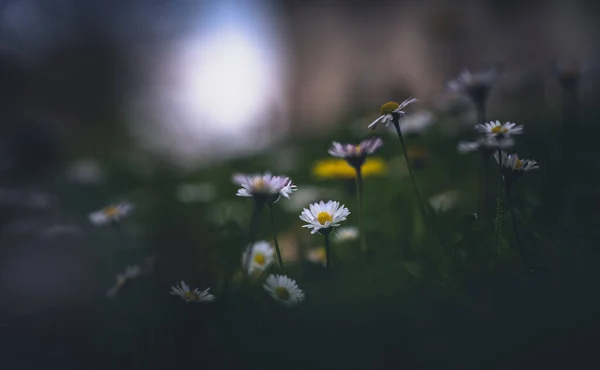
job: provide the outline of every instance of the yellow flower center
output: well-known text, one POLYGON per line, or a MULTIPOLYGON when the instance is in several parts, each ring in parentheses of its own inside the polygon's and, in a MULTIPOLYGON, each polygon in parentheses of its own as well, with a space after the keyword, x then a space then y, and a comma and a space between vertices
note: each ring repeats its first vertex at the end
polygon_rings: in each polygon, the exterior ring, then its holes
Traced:
POLYGON ((397 102, 393 102, 391 101, 386 103, 381 106, 380 111, 381 115, 391 114, 393 111, 399 108, 399 104, 397 102))
POLYGON ((508 129, 502 126, 496 126, 492 128, 491 132, 495 134, 504 134, 508 133, 508 129))
POLYGON ((333 220, 332 216, 327 212, 320 212, 317 217, 318 221, 321 225, 325 225, 325 224, 327 221, 332 222, 333 220))
POLYGON ((184 292, 184 297, 188 299, 188 300, 192 300, 194 301, 199 300, 199 295, 191 291, 188 292, 184 292))
POLYGON ((265 255, 261 253, 258 253, 254 255, 254 262, 261 266, 265 264, 266 260, 266 259, 265 255))
POLYGON ((360 154, 361 152, 361 147, 360 145, 356 145, 354 148, 354 150, 356 154, 360 154))
POLYGON ((266 183, 263 178, 259 178, 255 180, 254 180, 253 184, 253 188, 256 190, 262 190, 266 187, 266 183))
POLYGON ((119 215, 119 208, 116 206, 107 206, 103 211, 104 215, 108 218, 113 218, 119 215))
POLYGON ((275 288, 274 291, 277 297, 281 300, 286 301, 290 299, 290 293, 288 289, 282 286, 279 286, 275 288))
POLYGON ((515 168, 517 169, 521 169, 523 166, 523 161, 519 159, 517 159, 517 161, 515 163, 515 168))

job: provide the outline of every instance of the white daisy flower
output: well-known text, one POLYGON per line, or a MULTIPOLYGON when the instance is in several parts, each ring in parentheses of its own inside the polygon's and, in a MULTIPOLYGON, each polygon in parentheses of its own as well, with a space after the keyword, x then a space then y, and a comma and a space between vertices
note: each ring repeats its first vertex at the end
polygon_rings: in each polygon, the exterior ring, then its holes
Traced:
POLYGON ((119 203, 121 204, 110 205, 106 207, 101 210, 91 213, 89 216, 91 223, 98 226, 113 222, 118 222, 123 218, 129 215, 134 211, 135 207, 130 203, 126 202, 119 203))
POLYGON ((304 208, 299 218, 309 224, 302 226, 313 229, 310 234, 314 234, 319 231, 326 231, 338 226, 340 222, 344 221, 351 212, 343 205, 336 201, 329 201, 325 203, 321 201, 318 203, 311 204, 308 209, 304 208))
MULTIPOLYGON (((427 111, 423 111, 419 112, 416 112, 406 116, 400 121, 400 128, 403 134, 419 134, 424 131, 434 123, 434 116, 431 112, 427 111)), ((389 131, 396 133, 394 129, 389 131)))
POLYGON ((472 101, 479 105, 484 104, 488 96, 491 89, 499 74, 497 70, 493 68, 490 68, 485 70, 477 72, 472 72, 465 70, 454 80, 450 81, 447 86, 450 91, 458 93, 462 93, 470 97, 472 101))
POLYGON ((364 163, 367 156, 368 155, 372 154, 383 145, 383 141, 379 138, 370 138, 360 142, 358 145, 348 144, 343 144, 334 141, 328 152, 331 156, 335 157, 344 158, 352 167, 360 167, 364 163))
POLYGON ((250 257, 250 264, 248 274, 251 274, 255 272, 261 272, 271 265, 272 261, 273 262, 275 251, 268 242, 264 241, 259 241, 255 243, 244 252, 242 258, 242 266, 246 263, 247 258, 250 257), (247 256, 249 252, 251 255, 247 256))
POLYGON ((107 297, 114 297, 118 292, 126 283, 128 280, 136 278, 140 276, 142 272, 142 268, 138 265, 128 265, 123 273, 117 274, 116 279, 115 285, 107 291, 107 297))
POLYGON ((321 265, 324 267, 326 266, 326 262, 327 260, 326 255, 326 251, 325 247, 315 247, 317 248, 312 248, 308 251, 306 256, 309 261, 315 264, 321 265))
POLYGON ((502 138, 502 137, 514 135, 518 134, 522 134, 523 130, 523 125, 516 125, 515 123, 507 122, 503 124, 499 121, 492 122, 481 124, 476 125, 475 128, 478 132, 488 135, 502 138))
POLYGON ((303 301, 305 297, 303 291, 299 288, 294 280, 282 275, 270 275, 267 279, 263 287, 274 299, 286 306, 293 306, 303 301))
POLYGON ((252 197, 258 200, 268 202, 277 202, 281 196, 288 198, 290 194, 296 190, 297 188, 288 177, 282 176, 273 176, 271 173, 267 172, 263 175, 259 174, 250 175, 236 174, 233 177, 233 181, 243 187, 238 190, 236 195, 243 197, 252 197))
POLYGON ((459 195, 456 190, 449 190, 444 192, 440 193, 429 198, 429 203, 432 208, 437 212, 445 212, 455 207, 458 203, 459 195))
POLYGON ((386 127, 389 126, 389 123, 394 121, 395 117, 398 119, 406 114, 403 109, 407 106, 418 101, 418 100, 414 98, 410 98, 399 104, 396 102, 388 102, 383 105, 380 109, 380 117, 375 120, 367 127, 371 129, 376 129, 380 123, 384 124, 386 127))
POLYGON ((333 233, 332 237, 332 241, 336 243, 342 243, 352 241, 358 239, 359 235, 359 229, 355 227, 350 226, 348 227, 340 227, 333 233))
POLYGON ((191 290, 189 286, 182 280, 179 285, 173 286, 171 288, 172 290, 170 294, 180 296, 185 302, 197 302, 195 303, 204 302, 210 302, 215 300, 215 296, 209 293, 210 287, 203 291, 196 289, 191 290))
MULTIPOLYGON (((511 181, 515 180, 519 178, 527 172, 539 168, 535 160, 524 159, 520 159, 517 154, 508 154, 502 150, 502 164, 504 177, 511 181)), ((497 152, 494 156, 497 162, 500 164, 499 159, 497 152)))
POLYGON ((500 137, 492 136, 484 136, 473 142, 459 142, 457 148, 459 153, 463 154, 468 153, 474 151, 479 151, 485 155, 490 155, 500 149, 507 149, 512 147, 515 143, 513 139, 509 136, 500 137))

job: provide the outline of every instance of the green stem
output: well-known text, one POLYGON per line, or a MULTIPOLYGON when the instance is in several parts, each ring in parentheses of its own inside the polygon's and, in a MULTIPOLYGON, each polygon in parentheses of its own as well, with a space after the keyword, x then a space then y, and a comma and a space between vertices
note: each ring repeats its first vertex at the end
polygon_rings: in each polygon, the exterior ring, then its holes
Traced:
POLYGON ((247 250, 246 257, 244 263, 244 274, 248 277, 250 270, 250 266, 252 251, 253 244, 255 243, 258 226, 259 217, 264 203, 260 201, 254 201, 254 206, 250 222, 249 231, 249 249, 247 250))
POLYGON ((489 164, 488 157, 482 154, 482 166, 480 172, 480 200, 479 211, 481 217, 485 218, 488 212, 487 211, 488 205, 487 205, 489 197, 488 194, 489 170, 489 164))
MULTIPOLYGON (((394 116, 394 120, 393 122, 397 132, 401 145, 401 146, 406 163, 409 173, 412 182, 419 206, 420 211, 426 223, 430 224, 432 221, 429 216, 422 198, 420 194, 412 168, 408 156, 405 142, 402 134, 400 128, 398 118, 394 116)), ((437 227, 430 225, 434 231, 439 242, 443 246, 445 246, 437 227)))
POLYGON ((499 242, 502 223, 503 209, 503 162, 502 154, 501 150, 498 150, 499 164, 500 174, 498 186, 498 190, 496 210, 494 244, 495 257, 494 258, 494 268, 498 266, 499 252, 499 242))
POLYGON ((359 223, 360 243, 361 251, 366 254, 367 248, 365 231, 364 224, 364 196, 362 172, 360 167, 356 167, 356 177, 357 197, 358 215, 359 223))
POLYGON ((521 242, 520 234, 519 234, 514 207, 511 190, 511 184, 507 178, 506 180, 506 190, 508 203, 512 222, 513 228, 514 233, 517 245, 522 258, 523 262, 527 262, 526 259, 526 255, 524 247, 521 242))
POLYGON ((277 255, 278 261, 280 267, 283 267, 283 262, 277 237, 277 233, 274 218, 274 214, 273 210, 272 203, 269 203, 268 206, 270 215, 270 219, 273 233, 273 238, 277 255))
POLYGON ((325 246, 326 252, 326 268, 329 270, 331 267, 331 256, 330 245, 329 234, 330 234, 329 230, 323 233, 325 246))

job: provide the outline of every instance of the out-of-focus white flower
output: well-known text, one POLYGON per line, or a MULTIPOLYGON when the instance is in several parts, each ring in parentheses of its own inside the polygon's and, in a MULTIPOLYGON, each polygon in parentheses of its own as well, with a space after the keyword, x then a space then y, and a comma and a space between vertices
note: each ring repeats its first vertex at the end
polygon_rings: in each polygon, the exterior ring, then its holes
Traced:
POLYGON ((28 207, 39 209, 43 209, 49 207, 51 203, 49 195, 39 192, 34 192, 25 196, 25 205, 30 206, 28 207))
POLYGON ((351 144, 343 144, 334 141, 328 152, 331 156, 336 157, 343 158, 352 166, 356 168, 360 168, 368 155, 372 154, 383 145, 383 141, 379 138, 371 138, 364 140, 357 145, 351 144))
POLYGON ((90 221, 95 225, 100 226, 109 223, 119 222, 123 218, 129 215, 134 211, 135 207, 130 203, 126 202, 122 202, 122 203, 114 205, 110 205, 106 207, 101 210, 91 213, 89 216, 90 221))
POLYGON ((259 201, 270 202, 277 202, 281 196, 288 198, 297 188, 288 177, 280 176, 274 176, 268 172, 263 175, 259 174, 251 175, 236 174, 232 177, 234 182, 241 186, 236 195, 243 197, 252 197, 259 201))
POLYGON ((274 299, 286 306, 291 306, 296 305, 304 300, 305 296, 302 290, 298 287, 296 282, 288 277, 281 275, 270 275, 267 279, 263 287, 274 299))
POLYGON ((474 151, 479 151, 485 155, 490 155, 496 151, 500 149, 507 149, 512 147, 515 143, 513 139, 509 136, 484 136, 473 142, 458 142, 458 148, 459 153, 463 154, 468 153, 474 151))
MULTIPOLYGON (((527 172, 539 168, 535 160, 524 159, 520 159, 517 154, 508 154, 502 150, 502 159, 503 177, 511 181, 517 180, 527 172)), ((499 157, 497 153, 495 153, 494 156, 497 162, 500 163, 499 157)))
POLYGON ((211 302, 215 300, 215 296, 209 293, 210 287, 201 292, 198 288, 191 290, 190 288, 183 280, 177 285, 171 287, 171 294, 181 297, 184 301, 189 302, 201 303, 199 302, 211 302))
POLYGON ((118 292, 129 280, 134 279, 140 276, 142 272, 142 268, 137 265, 128 265, 123 273, 117 274, 116 278, 116 282, 114 286, 110 288, 107 292, 107 297, 114 297, 118 292))
POLYGON ((343 205, 336 201, 329 201, 326 203, 321 201, 318 203, 311 204, 307 210, 305 207, 300 216, 300 220, 307 222, 307 224, 302 226, 312 229, 311 234, 315 234, 317 232, 326 232, 331 230, 331 228, 339 226, 340 222, 344 221, 351 212, 343 205))
MULTIPOLYGON (((426 111, 420 111, 404 116, 400 121, 400 128, 403 134, 419 134, 423 132, 428 128, 434 123, 434 116, 432 112, 426 111)), ((396 134, 395 128, 394 130, 389 131, 396 134)))
POLYGON ((326 265, 327 259, 326 255, 326 251, 325 247, 321 246, 321 247, 312 248, 307 252, 307 256, 306 256, 309 261, 315 264, 322 265, 324 268, 326 265))
POLYGON ((444 212, 449 210, 455 207, 457 203, 459 198, 459 193, 455 190, 449 190, 436 195, 429 198, 429 203, 432 208, 437 212, 444 212))
POLYGON ((86 185, 93 185, 101 183, 105 178, 105 174, 99 162, 93 159, 80 159, 70 165, 67 169, 67 177, 72 181, 79 184, 86 185))
POLYGON ((242 265, 245 264, 248 257, 248 253, 250 253, 250 264, 248 270, 248 274, 252 274, 256 272, 262 272, 268 268, 272 264, 274 257, 275 251, 268 242, 264 241, 259 241, 255 243, 244 252, 242 256, 242 265))
POLYGON ((484 104, 494 83, 499 75, 498 71, 494 68, 491 68, 476 72, 472 72, 465 70, 454 80, 450 81, 447 86, 450 91, 458 93, 462 93, 470 97, 475 104, 480 105, 484 104))
POLYGON ((336 243, 342 243, 352 241, 358 239, 359 235, 359 230, 355 227, 350 226, 346 227, 341 227, 336 230, 332 235, 332 241, 336 243))
POLYGON ((372 129, 376 129, 380 123, 385 125, 386 127, 395 120, 394 116, 398 119, 402 117, 406 114, 403 109, 407 106, 418 101, 417 99, 413 98, 409 98, 399 104, 396 102, 388 102, 383 105, 380 109, 381 116, 368 125, 368 128, 372 129))
POLYGON ((195 184, 187 183, 179 185, 176 189, 176 196, 179 201, 185 203, 208 202, 215 198, 216 194, 216 190, 214 185, 207 183, 199 184, 195 184))
POLYGON ((523 125, 516 125, 515 123, 507 122, 503 124, 499 121, 490 121, 492 122, 476 125, 475 128, 480 133, 498 138, 502 138, 506 136, 521 134, 523 133, 523 125))

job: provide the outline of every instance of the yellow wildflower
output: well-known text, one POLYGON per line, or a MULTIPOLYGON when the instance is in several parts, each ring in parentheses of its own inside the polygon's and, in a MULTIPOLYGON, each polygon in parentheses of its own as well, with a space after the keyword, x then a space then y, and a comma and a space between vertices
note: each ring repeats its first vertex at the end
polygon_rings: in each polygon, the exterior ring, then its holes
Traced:
MULTIPOLYGON (((354 168, 348 164, 346 160, 338 158, 330 158, 317 161, 313 166, 312 172, 315 177, 319 179, 330 179, 334 178, 341 179, 354 179, 356 176, 356 172, 354 168)), ((385 161, 380 158, 369 157, 362 166, 362 173, 363 177, 366 177, 380 175, 386 175, 388 171, 388 167, 385 161)))

